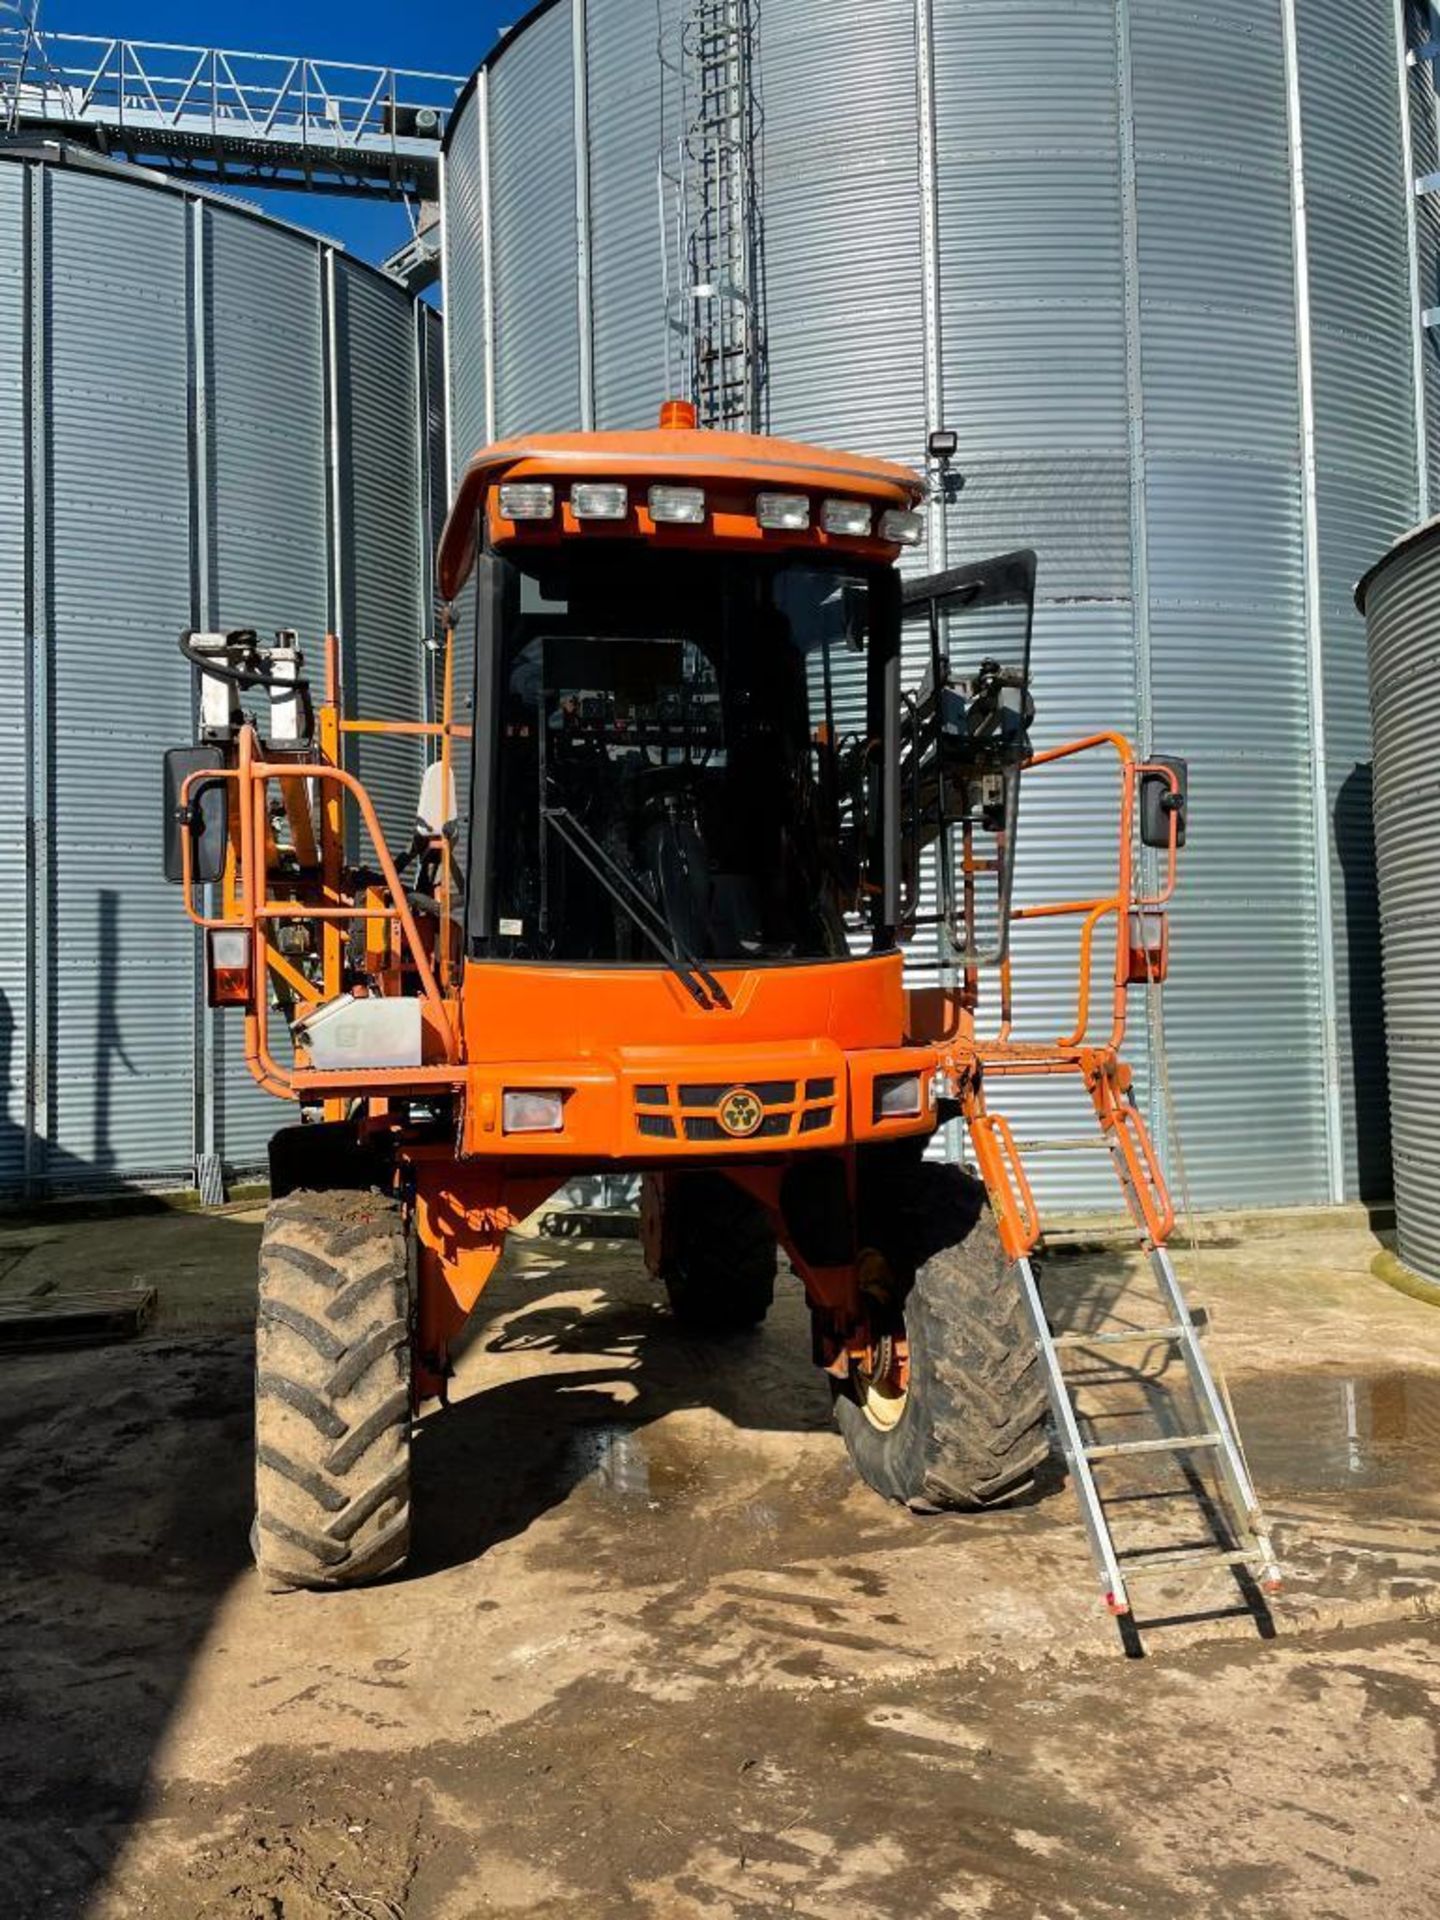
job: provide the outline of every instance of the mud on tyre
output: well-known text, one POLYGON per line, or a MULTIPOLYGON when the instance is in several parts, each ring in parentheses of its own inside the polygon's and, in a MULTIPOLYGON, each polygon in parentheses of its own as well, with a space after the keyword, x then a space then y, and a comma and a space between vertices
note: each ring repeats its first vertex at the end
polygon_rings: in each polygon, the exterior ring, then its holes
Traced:
POLYGON ((342 1586, 371 1581, 403 1564, 408 1549, 410 1522, 410 1296, 403 1220, 398 1202, 377 1192, 298 1190, 270 1203, 261 1242, 256 1361, 256 1524, 252 1537, 257 1565, 272 1588, 342 1586))
POLYGON ((1047 1463, 1046 1398, 1040 1362, 1019 1289, 1011 1275, 982 1183, 953 1166, 909 1161, 861 1169, 860 1226, 862 1284, 872 1303, 877 1368, 871 1376, 857 1374, 835 1388, 834 1414, 858 1473, 872 1488, 920 1511, 990 1506, 1023 1490, 1047 1463))

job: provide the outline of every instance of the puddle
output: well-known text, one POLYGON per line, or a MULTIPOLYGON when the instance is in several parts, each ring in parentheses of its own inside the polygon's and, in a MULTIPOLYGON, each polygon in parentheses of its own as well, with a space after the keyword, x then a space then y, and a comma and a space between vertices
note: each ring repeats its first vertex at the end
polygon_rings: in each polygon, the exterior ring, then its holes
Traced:
POLYGON ((1250 1468, 1262 1495, 1404 1487, 1424 1494, 1434 1487, 1440 1462, 1440 1373, 1391 1373, 1363 1376, 1316 1374, 1238 1380, 1231 1390, 1250 1468))
POLYGON ((618 1424, 577 1428, 568 1439, 561 1475, 583 1484, 588 1497, 600 1504, 653 1511, 693 1501, 705 1481, 703 1462, 687 1448, 676 1446, 658 1433, 618 1424))
POLYGON ((906 1533, 898 1512, 860 1488, 847 1459, 803 1434, 676 1431, 664 1421, 645 1426, 607 1422, 575 1428, 567 1438, 556 1480, 568 1486, 565 1533, 548 1548, 554 1564, 579 1557, 591 1565, 606 1565, 627 1581, 666 1579, 681 1571, 694 1576, 812 1556, 830 1556, 888 1542, 893 1532, 906 1533))

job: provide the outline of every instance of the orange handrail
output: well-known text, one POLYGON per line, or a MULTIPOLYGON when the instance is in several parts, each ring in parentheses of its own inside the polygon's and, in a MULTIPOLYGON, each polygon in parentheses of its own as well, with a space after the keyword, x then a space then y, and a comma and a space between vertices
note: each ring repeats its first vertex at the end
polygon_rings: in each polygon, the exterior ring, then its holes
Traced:
MULTIPOLYGON (((363 784, 345 769, 318 762, 307 770, 309 777, 334 783, 354 798, 380 864, 384 884, 391 897, 392 909, 334 907, 312 908, 301 903, 247 900, 247 920, 253 925, 268 917, 360 918, 393 917, 398 922, 424 997, 431 1006, 453 1050, 456 1036, 448 1004, 440 993, 374 806, 363 784)), ((251 760, 247 779, 253 790, 252 837, 263 830, 264 787, 267 780, 294 773, 293 763, 251 760)), ((242 772, 245 766, 248 728, 242 731, 242 772)))
MULTIPOLYGON (((1180 782, 1172 769, 1139 760, 1129 739, 1116 731, 1104 731, 1034 753, 1026 763, 1026 772, 1102 748, 1113 748, 1120 763, 1121 783, 1118 865, 1114 893, 1084 899, 1041 903, 1012 909, 1012 924, 1071 916, 1085 916, 1080 934, 1076 1019, 1072 1031, 1054 1043, 1062 1050, 1085 1046, 1090 1020, 1092 954, 1096 927, 1113 914, 1116 922, 1115 955, 1112 983, 1112 1024, 1107 1046, 1114 1052, 1122 1045, 1127 1021, 1129 973, 1127 938, 1129 913, 1161 908, 1172 896, 1176 885, 1179 826, 1178 815, 1172 815, 1164 883, 1155 895, 1136 894, 1134 883, 1135 794, 1141 773, 1162 773, 1177 794, 1180 782)), ((1008 963, 1002 971, 1000 1044, 1008 1043, 1012 1027, 1008 963)))

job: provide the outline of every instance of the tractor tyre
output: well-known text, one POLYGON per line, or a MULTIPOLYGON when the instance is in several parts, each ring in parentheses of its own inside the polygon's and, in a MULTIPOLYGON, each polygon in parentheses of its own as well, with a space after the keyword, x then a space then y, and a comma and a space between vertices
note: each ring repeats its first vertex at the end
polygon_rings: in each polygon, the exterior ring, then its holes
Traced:
POLYGON ((1033 1482, 1048 1460, 1047 1399, 1035 1338, 981 1182, 952 1166, 915 1161, 861 1171, 859 1264, 862 1291, 872 1302, 875 1368, 834 1385, 836 1419, 859 1476, 875 1490, 920 1512, 984 1508, 1009 1499, 1033 1482))
POLYGON ((773 1301, 777 1266, 776 1236, 760 1204, 720 1174, 702 1173, 670 1179, 665 1196, 666 1251, 661 1269, 675 1321, 688 1333, 713 1337, 747 1332, 763 1321, 773 1301))
POLYGON ((270 1203, 261 1242, 256 1359, 256 1523, 251 1537, 257 1565, 270 1589, 343 1587, 367 1583, 400 1567, 407 1555, 410 1529, 411 1305, 404 1223, 398 1201, 377 1192, 298 1190, 270 1203))

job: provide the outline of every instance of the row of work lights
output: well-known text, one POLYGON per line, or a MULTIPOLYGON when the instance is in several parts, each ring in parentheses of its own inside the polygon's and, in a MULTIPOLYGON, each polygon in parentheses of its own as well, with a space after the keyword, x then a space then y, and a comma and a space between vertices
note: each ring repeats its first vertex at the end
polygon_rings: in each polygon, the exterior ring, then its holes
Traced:
MULTIPOLYGON (((829 496, 820 502, 819 525, 829 535, 857 538, 877 537, 905 546, 916 546, 922 537, 923 521, 920 513, 892 508, 881 513, 877 530, 871 505, 858 500, 829 496)), ((574 482, 569 491, 569 509, 578 521, 623 522, 630 513, 630 492, 624 484, 608 482, 574 482)), ((698 487, 656 484, 649 487, 646 502, 652 521, 659 524, 700 525, 708 512, 705 491, 698 487)), ((502 517, 515 523, 552 520, 556 510, 555 486, 547 482, 505 482, 499 486, 499 506, 502 517)), ((755 498, 755 519, 762 528, 793 532, 808 531, 812 524, 812 502, 808 494, 761 491, 755 498)))

